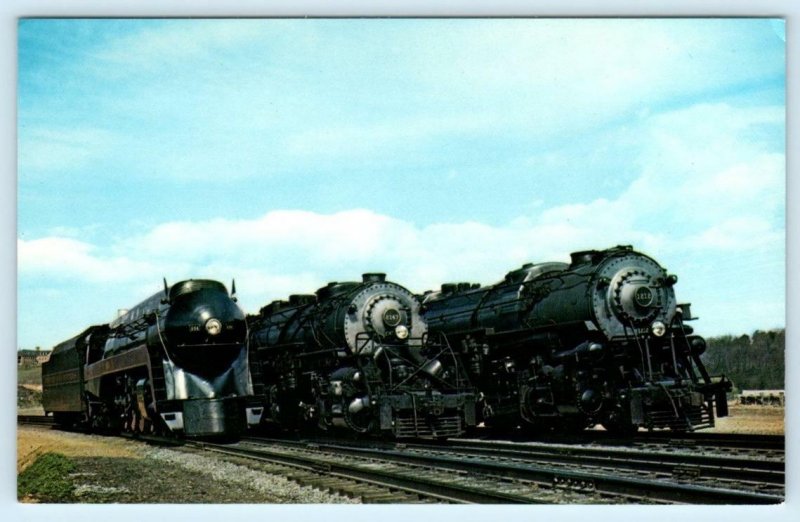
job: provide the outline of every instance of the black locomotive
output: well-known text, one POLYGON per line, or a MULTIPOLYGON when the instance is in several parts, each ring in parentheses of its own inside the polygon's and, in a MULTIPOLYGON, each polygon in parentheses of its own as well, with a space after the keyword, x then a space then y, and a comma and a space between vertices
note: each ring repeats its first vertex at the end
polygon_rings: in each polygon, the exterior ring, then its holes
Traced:
POLYGON ((478 416, 486 425, 538 429, 579 429, 598 424, 618 433, 631 432, 639 427, 690 430, 713 426, 715 401, 718 417, 727 415, 726 391, 732 386, 724 377, 711 379, 700 360, 706 342, 685 323, 692 319, 689 305, 677 305, 673 285, 678 281, 649 256, 633 251, 629 246, 572 253, 570 263, 528 264, 507 274, 502 282, 484 288, 467 283, 442 285, 441 291, 425 293, 422 311, 432 334, 441 334, 463 359, 470 376, 482 395, 478 416))
POLYGON ((49 361, 42 366, 43 408, 62 425, 83 425, 95 430, 115 432, 121 430, 137 433, 174 433, 191 437, 237 435, 245 429, 248 415, 258 422, 258 408, 245 411, 247 398, 253 395, 250 381, 245 316, 222 283, 209 280, 187 280, 168 287, 165 280, 163 290, 125 312, 109 324, 91 326, 79 335, 55 346, 49 361))
POLYGON ((468 385, 458 359, 447 347, 428 342, 426 323, 419 313, 420 302, 406 288, 385 280, 385 274, 365 274, 361 282, 330 283, 312 295, 291 295, 288 301, 276 301, 262 308, 258 316, 248 316, 255 392, 263 398, 265 423, 292 430, 341 428, 352 434, 378 434, 398 437, 444 438, 461 434, 467 427, 475 425, 475 394, 468 385))

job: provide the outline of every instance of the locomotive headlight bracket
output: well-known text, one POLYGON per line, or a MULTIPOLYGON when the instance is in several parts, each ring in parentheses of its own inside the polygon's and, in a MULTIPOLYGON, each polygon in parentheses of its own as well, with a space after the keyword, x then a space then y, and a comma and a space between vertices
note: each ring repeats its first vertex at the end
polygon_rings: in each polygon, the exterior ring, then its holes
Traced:
POLYGON ((210 318, 212 319, 207 320, 205 324, 205 328, 208 334, 214 336, 218 335, 222 330, 222 324, 219 320, 215 318, 210 318))
POLYGON ((654 336, 658 337, 662 337, 666 332, 666 325, 661 321, 654 321, 651 326, 651 331, 654 336))
POLYGON ((407 338, 409 335, 409 329, 404 325, 398 325, 394 330, 395 335, 397 338, 402 340, 407 338))

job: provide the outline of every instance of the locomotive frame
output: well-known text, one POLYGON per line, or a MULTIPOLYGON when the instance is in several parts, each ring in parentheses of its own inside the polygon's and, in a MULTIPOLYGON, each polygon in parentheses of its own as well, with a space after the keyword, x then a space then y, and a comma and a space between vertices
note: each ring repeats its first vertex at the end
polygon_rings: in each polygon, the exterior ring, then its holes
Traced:
POLYGON ((610 431, 626 434, 640 427, 651 429, 669 428, 680 432, 714 426, 714 404, 720 417, 727 415, 726 393, 732 385, 724 376, 712 380, 699 358, 706 344, 685 322, 692 320, 689 304, 677 306, 672 287, 677 280, 653 260, 625 245, 603 251, 573 252, 571 263, 528 264, 507 274, 502 282, 484 288, 470 283, 444 284, 439 292, 426 292, 423 303, 424 313, 432 332, 439 333, 458 350, 483 399, 477 416, 487 424, 508 428, 578 430, 601 423, 610 431))
POLYGON ((92 326, 80 334, 55 346, 49 362, 42 365, 43 405, 46 413, 52 413, 58 423, 67 426, 83 426, 94 431, 174 434, 191 437, 218 436, 236 436, 244 431, 247 421, 258 422, 260 409, 251 404, 252 388, 249 373, 244 315, 221 283, 208 280, 187 280, 168 287, 164 281, 164 292, 155 294, 108 324, 92 326))
POLYGON ((331 283, 317 291, 316 295, 293 295, 288 301, 276 301, 262 308, 258 316, 250 316, 255 392, 264 398, 266 420, 289 429, 343 429, 354 434, 386 434, 393 437, 444 438, 459 435, 475 423, 475 395, 455 354, 446 346, 432 342, 427 335, 427 328, 419 313, 419 302, 407 289, 385 280, 385 274, 364 274, 362 282, 331 283))

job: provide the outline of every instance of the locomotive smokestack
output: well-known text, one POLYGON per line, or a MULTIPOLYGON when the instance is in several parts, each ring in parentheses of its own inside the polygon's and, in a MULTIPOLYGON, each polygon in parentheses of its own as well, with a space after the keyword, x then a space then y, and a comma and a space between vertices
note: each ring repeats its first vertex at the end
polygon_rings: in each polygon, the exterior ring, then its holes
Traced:
POLYGON ((364 273, 362 276, 362 282, 367 283, 381 283, 385 282, 386 278, 386 273, 364 273))
POLYGON ((595 254, 598 252, 594 250, 590 250, 588 251, 583 251, 575 252, 571 254, 571 262, 572 266, 576 266, 584 264, 590 264, 593 262, 595 254))

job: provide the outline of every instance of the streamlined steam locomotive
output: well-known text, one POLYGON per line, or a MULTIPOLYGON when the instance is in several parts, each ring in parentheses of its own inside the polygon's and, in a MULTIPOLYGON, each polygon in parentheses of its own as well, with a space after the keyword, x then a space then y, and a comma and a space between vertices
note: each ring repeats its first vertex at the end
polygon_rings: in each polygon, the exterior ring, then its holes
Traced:
POLYGON ((249 373, 245 316, 223 284, 209 280, 187 280, 168 287, 164 280, 164 289, 122 314, 110 324, 95 325, 54 347, 49 361, 42 366, 43 407, 61 425, 82 425, 97 431, 116 432, 123 430, 134 433, 173 433, 188 437, 235 436, 245 429, 248 415, 258 422, 257 407, 245 412, 252 389, 249 373))
POLYGON ((422 312, 432 334, 441 334, 462 359, 474 384, 481 394, 478 416, 486 425, 538 429, 581 429, 599 423, 612 432, 627 433, 640 427, 693 430, 714 425, 714 402, 719 417, 727 415, 726 391, 732 386, 724 377, 711 379, 700 359, 706 344, 686 323, 692 319, 689 304, 677 305, 673 286, 678 280, 648 256, 634 251, 629 245, 599 251, 573 252, 570 264, 556 262, 529 264, 508 273, 503 281, 485 288, 467 283, 442 285, 441 291, 425 293, 422 312))
POLYGON ((442 438, 460 435, 467 427, 475 425, 475 397, 458 360, 447 347, 428 341, 426 323, 420 315, 418 299, 402 286, 385 280, 385 274, 365 274, 361 282, 330 283, 312 295, 291 295, 288 301, 275 301, 261 309, 257 316, 248 316, 255 393, 265 401, 264 422, 290 430, 319 429, 342 429, 352 434, 378 434, 396 437, 442 438))

